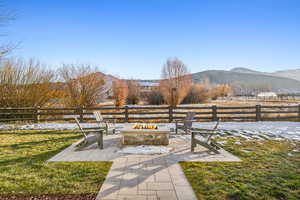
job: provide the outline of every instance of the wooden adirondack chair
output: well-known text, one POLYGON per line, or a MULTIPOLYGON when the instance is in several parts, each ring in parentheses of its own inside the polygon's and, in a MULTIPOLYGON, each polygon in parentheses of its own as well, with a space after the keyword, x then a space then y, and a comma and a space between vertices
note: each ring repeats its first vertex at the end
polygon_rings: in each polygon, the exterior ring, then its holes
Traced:
POLYGON ((216 134, 219 123, 219 119, 213 129, 191 128, 193 129, 189 130, 191 131, 191 152, 194 152, 194 148, 195 148, 197 144, 203 146, 208 149, 214 152, 215 153, 219 153, 219 151, 218 151, 220 148, 216 143, 211 140, 214 135, 216 134), (198 134, 201 135, 202 139, 203 140, 197 139, 194 137, 198 134))
POLYGON ((95 117, 96 121, 100 127, 105 129, 106 136, 109 132, 109 131, 113 131, 112 132, 114 135, 116 130, 115 125, 115 121, 112 123, 107 120, 105 120, 102 116, 100 111, 94 111, 93 113, 95 117))
POLYGON ((193 128, 192 127, 192 123, 194 122, 195 113, 193 112, 188 112, 186 115, 185 119, 181 120, 175 120, 176 131, 175 131, 177 135, 179 130, 185 130, 183 131, 187 134, 189 129, 193 128))
POLYGON ((83 128, 80 124, 79 120, 75 117, 75 121, 77 125, 78 126, 80 131, 84 137, 83 141, 76 145, 76 147, 80 148, 80 149, 88 146, 97 142, 100 149, 103 149, 103 135, 104 129, 100 128, 92 128, 94 129, 88 128, 83 128))

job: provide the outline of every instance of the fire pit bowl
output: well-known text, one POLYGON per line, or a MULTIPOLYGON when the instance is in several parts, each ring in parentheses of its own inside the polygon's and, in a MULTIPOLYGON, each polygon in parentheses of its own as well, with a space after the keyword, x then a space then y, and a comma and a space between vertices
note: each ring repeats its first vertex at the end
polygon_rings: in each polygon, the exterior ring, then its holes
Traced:
POLYGON ((122 144, 125 145, 168 145, 169 143, 169 139, 170 129, 166 127, 159 127, 156 125, 151 125, 147 124, 149 125, 136 125, 128 127, 124 127, 121 131, 122 137, 122 144))

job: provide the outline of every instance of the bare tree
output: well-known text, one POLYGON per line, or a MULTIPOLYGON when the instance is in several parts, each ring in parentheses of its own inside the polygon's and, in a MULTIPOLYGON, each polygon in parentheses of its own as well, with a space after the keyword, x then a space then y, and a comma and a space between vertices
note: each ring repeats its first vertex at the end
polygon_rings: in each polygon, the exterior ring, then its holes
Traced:
POLYGON ((75 107, 83 106, 87 107, 95 105, 99 103, 104 95, 103 91, 105 90, 105 82, 106 80, 105 75, 98 70, 97 67, 93 67, 89 65, 81 64, 63 64, 59 71, 60 74, 65 84, 65 92, 64 103, 69 106, 77 106, 75 107))
POLYGON ((56 90, 54 89, 52 81, 54 80, 55 76, 53 72, 39 62, 33 60, 25 61, 21 59, 11 59, 9 60, 1 61, 0 66, 0 107, 22 107, 43 106, 50 103, 56 95, 56 90))
MULTIPOLYGON (((15 19, 15 14, 12 13, 12 12, 5 10, 3 6, 1 4, 0 6, 0 27, 2 27, 6 25, 11 21, 15 19)), ((4 58, 6 56, 14 49, 18 46, 17 45, 9 42, 1 45, 0 46, 0 60, 4 58)), ((0 36, 4 36, 6 35, 2 33, 0 36)))
POLYGON ((128 86, 125 80, 120 79, 116 79, 113 83, 113 92, 115 101, 115 105, 118 107, 124 106, 126 103, 127 98, 128 94, 128 86))
POLYGON ((165 101, 170 105, 175 106, 181 103, 181 102, 189 92, 192 82, 192 77, 189 73, 188 68, 185 66, 183 62, 176 58, 174 59, 168 59, 162 70, 162 79, 160 82, 160 90, 163 96, 165 101))

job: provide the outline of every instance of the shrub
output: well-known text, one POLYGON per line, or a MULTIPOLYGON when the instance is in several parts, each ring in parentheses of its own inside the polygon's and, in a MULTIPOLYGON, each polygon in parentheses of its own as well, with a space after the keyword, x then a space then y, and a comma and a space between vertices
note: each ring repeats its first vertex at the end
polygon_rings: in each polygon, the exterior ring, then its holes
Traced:
POLYGON ((103 94, 103 90, 105 83, 105 74, 98 72, 98 69, 89 65, 79 64, 64 64, 59 70, 61 76, 64 81, 64 86, 65 84, 64 90, 65 94, 64 99, 64 104, 67 106, 73 106, 77 107, 80 106, 84 106, 89 107, 97 104, 101 101, 103 94))
POLYGON ((232 91, 231 87, 227 85, 219 85, 211 89, 210 94, 211 98, 214 100, 215 100, 219 97, 224 97, 229 95, 232 91))
POLYGON ((0 107, 24 107, 43 106, 50 103, 54 99, 56 95, 55 85, 51 82, 54 80, 54 73, 48 69, 39 62, 33 60, 25 61, 21 59, 16 60, 8 60, 0 62, 0 107))
POLYGON ((206 85, 202 84, 193 84, 191 88, 187 95, 184 99, 182 103, 186 104, 190 104, 203 103, 209 99, 209 89, 204 86, 206 85))
POLYGON ((131 80, 127 81, 128 90, 127 103, 128 104, 138 104, 140 100, 140 87, 138 82, 134 80, 131 80))
POLYGON ((124 106, 126 103, 127 98, 128 94, 128 86, 125 80, 117 79, 113 82, 113 93, 115 101, 115 105, 118 107, 124 106))
POLYGON ((145 97, 147 102, 149 103, 147 104, 154 105, 160 105, 165 103, 164 100, 164 99, 160 91, 158 90, 152 90, 152 91, 148 93, 145 97))

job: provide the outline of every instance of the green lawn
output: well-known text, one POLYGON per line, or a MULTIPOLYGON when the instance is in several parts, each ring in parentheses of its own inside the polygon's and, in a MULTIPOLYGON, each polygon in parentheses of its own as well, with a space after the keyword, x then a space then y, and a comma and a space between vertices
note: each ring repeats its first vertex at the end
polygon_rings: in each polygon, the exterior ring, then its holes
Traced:
POLYGON ((77 133, 69 131, 0 131, 0 196, 15 195, 68 194, 96 194, 99 190, 111 165, 111 162, 61 162, 49 163, 45 161, 82 137, 77 133))
MULTIPOLYGON (((286 141, 274 141, 268 140, 257 142, 248 142, 238 138, 229 138, 224 146, 225 149, 240 157, 243 161, 238 163, 198 162, 181 162, 182 166, 199 199, 296 199, 300 199, 300 143, 293 143, 286 141)), ((99 190, 111 165, 109 162, 65 162, 47 163, 45 161, 80 138, 79 134, 69 131, 0 131, 0 196, 15 195, 40 195, 44 194, 53 195, 63 195, 96 194, 99 190)))
POLYGON ((266 140, 262 142, 249 142, 241 140, 238 138, 233 138, 226 140, 228 141, 224 148, 240 158, 244 161, 237 163, 199 162, 182 162, 181 164, 187 177, 195 191, 199 199, 263 199, 267 200, 278 199, 289 199, 300 200, 300 143, 294 143, 286 141, 276 141, 266 140), (237 139, 240 141, 236 143, 237 139))

